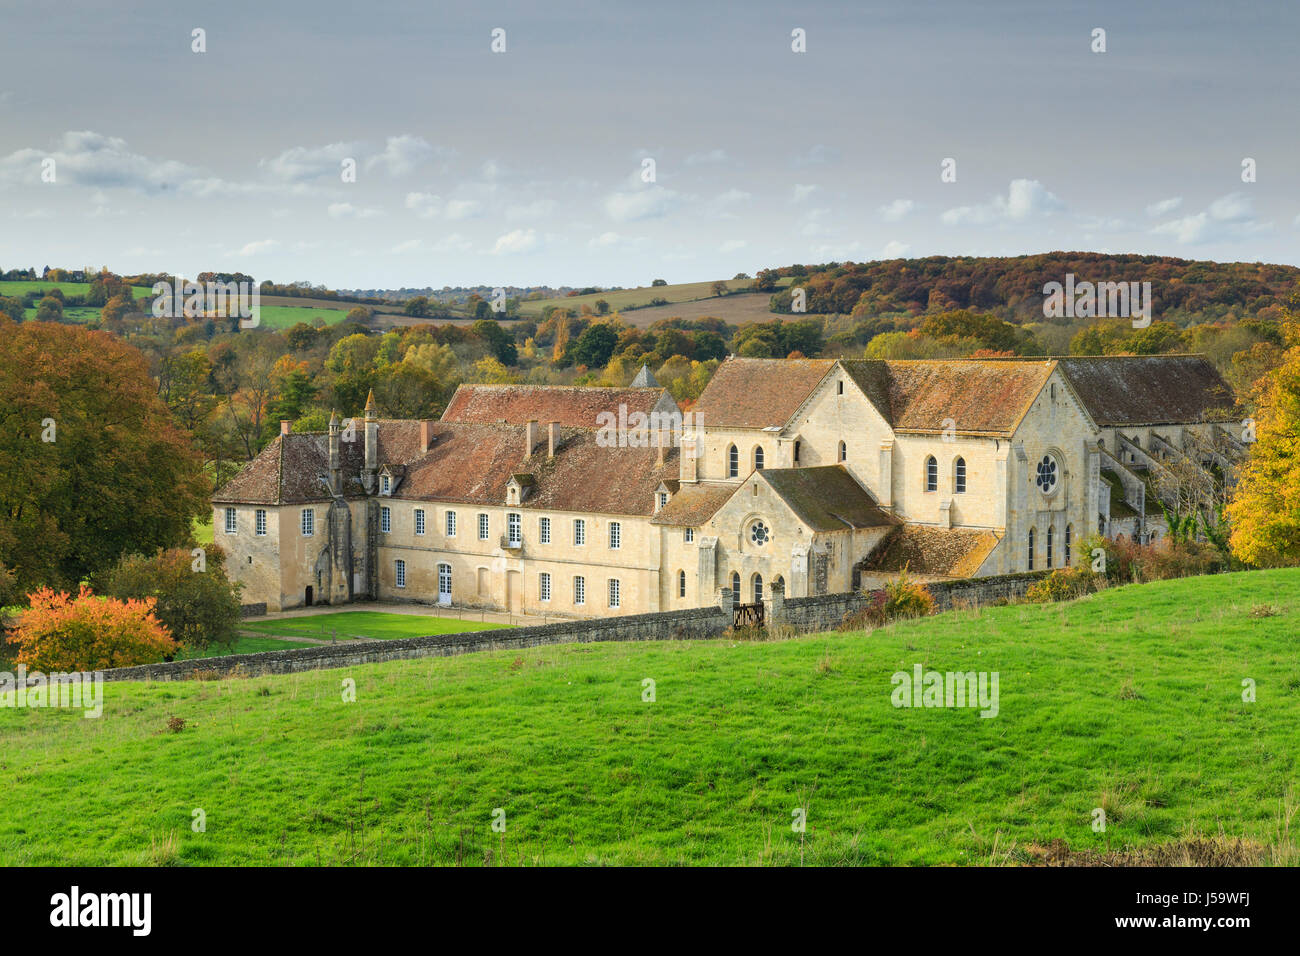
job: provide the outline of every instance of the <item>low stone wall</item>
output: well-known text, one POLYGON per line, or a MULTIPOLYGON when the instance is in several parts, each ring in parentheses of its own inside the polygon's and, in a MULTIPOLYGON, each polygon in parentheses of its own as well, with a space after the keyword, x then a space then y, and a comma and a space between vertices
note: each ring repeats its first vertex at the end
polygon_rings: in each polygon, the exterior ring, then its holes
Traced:
MULTIPOLYGON (((611 618, 563 621, 551 624, 391 640, 354 642, 105 670, 104 680, 174 680, 282 674, 405 659, 494 650, 514 650, 567 643, 696 639, 716 638, 732 624, 730 601, 723 597, 718 606, 611 618)), ((772 594, 770 623, 790 626, 799 633, 836 629, 847 613, 865 608, 871 597, 863 592, 788 599, 772 594)), ((1030 585, 1044 576, 1047 571, 926 584, 939 611, 1022 597, 1030 585)))
POLYGON ((241 605, 240 612, 241 618, 258 617, 267 615, 267 604, 264 602, 241 605))

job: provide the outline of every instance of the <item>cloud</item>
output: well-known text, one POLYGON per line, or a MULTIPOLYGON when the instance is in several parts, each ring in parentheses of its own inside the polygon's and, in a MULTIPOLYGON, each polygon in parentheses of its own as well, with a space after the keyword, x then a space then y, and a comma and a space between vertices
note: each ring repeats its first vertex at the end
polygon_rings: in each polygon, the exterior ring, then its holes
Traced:
POLYGON ((736 218, 736 214, 733 210, 748 203, 754 197, 750 193, 734 188, 722 193, 711 200, 708 206, 709 214, 716 217, 731 218, 736 218))
POLYGON ((391 252, 396 254, 467 252, 472 249, 472 243, 465 237, 458 233, 453 233, 433 243, 428 243, 423 239, 417 238, 404 241, 392 247, 391 252))
POLYGON ((350 203, 343 202, 330 204, 327 208, 327 212, 330 218, 338 219, 361 218, 371 218, 382 215, 382 210, 370 207, 355 207, 350 203))
POLYGON ((534 229, 516 229, 499 237, 494 245, 493 254, 516 254, 529 252, 538 248, 539 242, 534 229))
POLYGON ((366 159, 366 169, 383 168, 391 177, 406 175, 438 158, 450 157, 452 151, 439 147, 434 147, 421 137, 407 134, 388 137, 383 151, 366 159))
POLYGON ((792 202, 796 203, 800 203, 809 198, 821 188, 817 185, 813 184, 795 184, 793 188, 792 202))
POLYGON ((600 235, 589 240, 587 244, 590 248, 613 248, 621 243, 622 238, 617 232, 607 231, 600 235))
POLYGON ((827 165, 837 162, 840 156, 839 150, 822 144, 816 144, 804 152, 796 155, 792 164, 797 168, 803 168, 827 165))
POLYGON ((449 220, 462 220, 476 218, 482 214, 482 204, 475 200, 467 200, 460 199, 447 201, 445 209, 445 217, 449 220))
POLYGON ((608 216, 615 221, 626 222, 662 217, 678 205, 680 198, 678 194, 661 186, 652 185, 644 189, 611 193, 604 201, 604 207, 608 216))
POLYGON ((917 208, 917 204, 913 200, 900 198, 879 207, 878 211, 882 219, 887 222, 896 222, 901 220, 917 208))
POLYGON ((278 250, 282 245, 278 240, 270 239, 264 239, 251 242, 243 246, 236 254, 245 257, 258 255, 278 250))
POLYGON ((421 218, 434 218, 440 213, 443 207, 443 202, 439 196, 430 193, 418 192, 411 192, 406 195, 404 203, 406 208, 414 211, 421 218))
POLYGON ((1239 193, 1231 193, 1214 201, 1202 212, 1161 223, 1151 229, 1151 234, 1172 236, 1177 243, 1188 245, 1245 238, 1272 229, 1272 223, 1262 223, 1255 219, 1252 201, 1239 193))
POLYGON ((22 149, 0 158, 0 185, 40 184, 45 159, 54 159, 55 183, 102 188, 123 188, 151 194, 173 191, 200 175, 199 169, 177 161, 156 159, 130 151, 124 139, 85 130, 64 132, 52 150, 22 149))
POLYGON ((981 225, 998 223, 1019 222, 1048 217, 1065 208, 1064 203, 1037 180, 1018 179, 1011 182, 1007 196, 995 196, 986 204, 959 207, 945 211, 940 217, 942 222, 948 225, 981 225))
POLYGON ((723 253, 730 253, 744 248, 748 245, 747 241, 738 239, 731 239, 723 242, 719 247, 719 251, 723 253))
POLYGON ((882 258, 888 259, 901 258, 905 256, 910 249, 910 245, 896 240, 892 240, 883 247, 881 254, 882 258))
POLYGON ((558 206, 557 201, 550 199, 539 199, 531 202, 521 203, 508 206, 506 210, 506 218, 513 220, 541 219, 553 215, 558 206))
POLYGON ((365 146, 360 142, 338 142, 318 147, 293 147, 270 159, 260 160, 258 165, 277 181, 289 183, 303 183, 341 176, 343 159, 356 159, 365 146))
POLYGON ((1172 197, 1148 205, 1145 210, 1147 215, 1154 218, 1166 215, 1171 212, 1180 207, 1183 201, 1181 197, 1172 197))

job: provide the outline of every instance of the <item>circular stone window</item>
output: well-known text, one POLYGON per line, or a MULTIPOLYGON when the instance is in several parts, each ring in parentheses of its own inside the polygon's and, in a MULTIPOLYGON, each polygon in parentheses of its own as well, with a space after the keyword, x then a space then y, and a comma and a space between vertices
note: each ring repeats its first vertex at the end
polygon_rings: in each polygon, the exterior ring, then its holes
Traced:
POLYGON ((1056 488, 1058 480, 1058 465, 1054 457, 1049 454, 1044 456, 1037 466, 1036 475, 1036 484, 1040 491, 1045 495, 1051 494, 1056 488))
POLYGON ((752 543, 759 546, 766 544, 770 538, 770 531, 763 521, 759 520, 754 522, 750 530, 750 538, 752 543))

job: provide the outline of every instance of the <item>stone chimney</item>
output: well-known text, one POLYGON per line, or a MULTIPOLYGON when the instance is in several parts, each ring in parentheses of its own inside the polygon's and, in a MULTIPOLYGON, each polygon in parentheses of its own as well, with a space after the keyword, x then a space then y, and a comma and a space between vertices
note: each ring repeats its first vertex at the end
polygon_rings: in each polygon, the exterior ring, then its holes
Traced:
POLYGON ((280 420, 280 435, 288 435, 291 433, 292 421, 290 420, 280 420))
POLYGON ((525 441, 525 456, 530 458, 537 443, 538 435, 538 420, 528 420, 526 424, 525 441))
POLYGON ((666 433, 661 429, 657 429, 655 433, 655 440, 657 448, 657 463, 659 467, 663 467, 665 458, 665 445, 667 442, 666 433))
POLYGON ((556 449, 559 443, 560 438, 559 433, 559 421, 552 421, 548 423, 548 458, 554 458, 556 449))
POLYGON ((432 443, 433 438, 432 433, 432 428, 433 422, 423 419, 420 423, 420 449, 421 453, 427 453, 432 443))
POLYGON ((683 418, 683 425, 680 442, 679 461, 680 480, 685 483, 693 483, 697 481, 698 468, 697 433, 694 427, 693 413, 687 413, 683 418))
POLYGON ((374 493, 377 468, 378 422, 377 413, 377 406, 371 389, 365 406, 364 433, 364 452, 363 485, 368 493, 374 493))
POLYGON ((329 422, 328 443, 330 482, 331 493, 337 495, 341 493, 342 486, 341 471, 340 436, 340 421, 337 411, 333 411, 329 422))

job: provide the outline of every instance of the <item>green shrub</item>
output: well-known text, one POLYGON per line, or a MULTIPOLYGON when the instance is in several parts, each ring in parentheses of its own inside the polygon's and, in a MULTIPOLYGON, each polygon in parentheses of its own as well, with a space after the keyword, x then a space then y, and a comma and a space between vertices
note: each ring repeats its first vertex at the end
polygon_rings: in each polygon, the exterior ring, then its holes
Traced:
POLYGON ((1031 602, 1046 603, 1074 599, 1099 590, 1105 582, 1105 577, 1092 571, 1090 563, 1056 570, 1041 581, 1031 586, 1026 593, 1026 600, 1031 602))

